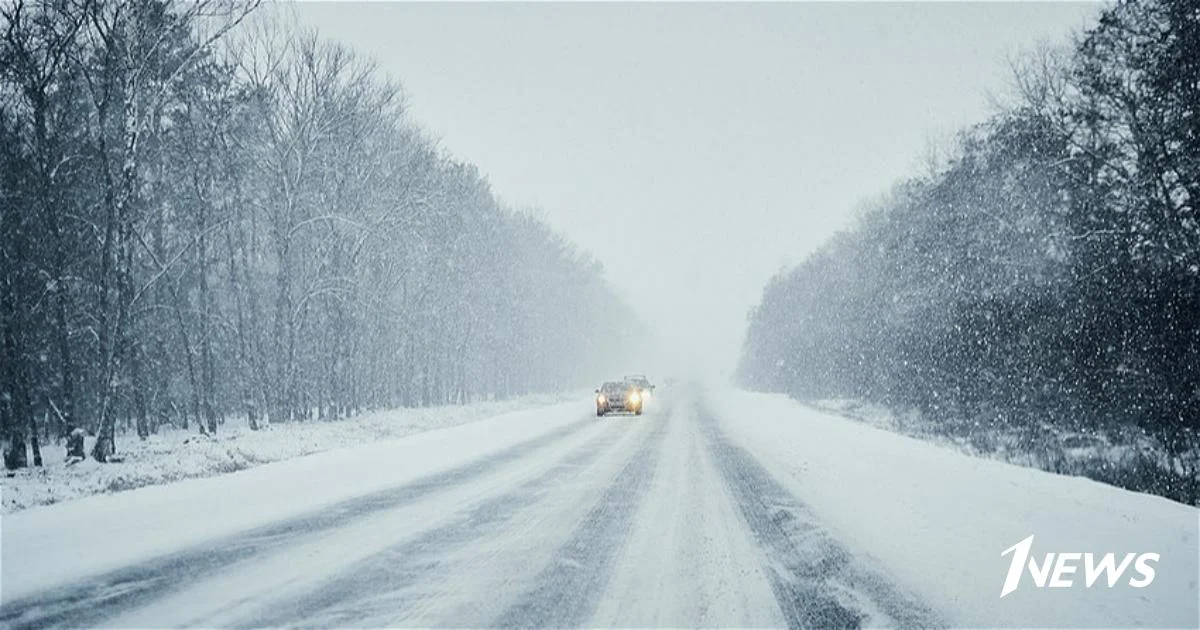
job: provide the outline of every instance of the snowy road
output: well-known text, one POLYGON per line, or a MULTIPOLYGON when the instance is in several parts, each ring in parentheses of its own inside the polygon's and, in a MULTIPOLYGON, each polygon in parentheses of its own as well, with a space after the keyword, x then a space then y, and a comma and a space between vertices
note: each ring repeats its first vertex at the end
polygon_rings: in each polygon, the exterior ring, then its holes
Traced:
MULTIPOLYGON (((396 626, 434 627, 629 626, 807 627, 1004 625, 1004 610, 995 608, 1001 575, 990 564, 977 570, 987 578, 949 595, 943 582, 914 580, 880 551, 883 535, 872 545, 843 523, 837 509, 822 510, 830 493, 810 493, 788 465, 815 458, 811 438, 843 441, 814 447, 822 453, 871 450, 880 439, 899 449, 933 448, 877 432, 848 444, 837 432, 863 429, 832 418, 820 434, 777 429, 763 442, 773 399, 738 405, 693 386, 658 396, 646 416, 594 418, 585 402, 546 407, 367 447, 274 464, 235 474, 35 509, 4 518, 0 625, 12 627, 81 626, 131 627, 396 626)), ((1184 585, 1138 593, 1161 618, 1138 617, 1143 625, 1195 619, 1175 598, 1196 595, 1184 585)), ((1189 550, 1187 525, 1195 509, 1158 506, 1189 550)), ((861 463, 849 461, 833 480, 854 496, 861 463)), ((1011 540, 983 540, 980 557, 994 558, 1011 540)), ((1130 625, 1107 616, 1105 624, 1067 618, 1080 625, 1130 625)), ((905 518, 874 525, 882 532, 905 518)), ((954 467, 976 461, 955 455, 954 467)))

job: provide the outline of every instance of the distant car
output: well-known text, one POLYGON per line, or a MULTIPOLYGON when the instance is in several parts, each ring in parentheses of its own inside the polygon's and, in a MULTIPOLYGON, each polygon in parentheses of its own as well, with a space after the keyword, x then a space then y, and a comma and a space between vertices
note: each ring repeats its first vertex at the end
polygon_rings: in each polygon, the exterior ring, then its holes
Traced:
POLYGON ((646 376, 641 374, 631 374, 624 377, 625 382, 631 383, 637 387, 642 399, 648 398, 656 387, 650 383, 650 382, 646 376))
POLYGON ((596 392, 596 415, 601 417, 609 413, 618 412, 634 413, 636 415, 642 415, 643 409, 643 398, 639 389, 635 384, 628 382, 617 382, 605 382, 596 392))

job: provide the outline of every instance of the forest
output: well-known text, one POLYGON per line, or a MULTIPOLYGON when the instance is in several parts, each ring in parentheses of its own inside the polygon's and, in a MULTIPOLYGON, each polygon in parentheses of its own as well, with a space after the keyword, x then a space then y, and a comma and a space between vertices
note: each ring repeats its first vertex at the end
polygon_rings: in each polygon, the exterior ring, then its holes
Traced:
POLYGON ((954 149, 927 172, 903 181, 861 213, 856 222, 799 265, 772 278, 752 314, 737 375, 743 385, 807 400, 856 399, 919 414, 953 436, 1017 435, 1024 449, 1067 434, 1096 435, 1129 443, 1132 452, 1120 461, 1096 461, 1079 473, 1122 486, 1200 505, 1200 187, 1200 4, 1190 0, 1150 0, 1112 4, 1068 46, 1041 48, 1013 60, 1013 95, 991 118, 960 133, 954 149))
POLYGON ((102 462, 116 454, 118 435, 147 436, 165 425, 213 434, 227 417, 240 416, 253 428, 269 423, 342 419, 367 409, 457 403, 581 386, 637 339, 641 325, 604 279, 602 267, 530 213, 503 205, 476 166, 449 155, 406 112, 403 87, 354 50, 263 14, 256 2, 136 0, 2 0, 0 10, 0 414, 8 469, 42 464, 42 448, 78 428, 97 437, 90 456, 102 462))

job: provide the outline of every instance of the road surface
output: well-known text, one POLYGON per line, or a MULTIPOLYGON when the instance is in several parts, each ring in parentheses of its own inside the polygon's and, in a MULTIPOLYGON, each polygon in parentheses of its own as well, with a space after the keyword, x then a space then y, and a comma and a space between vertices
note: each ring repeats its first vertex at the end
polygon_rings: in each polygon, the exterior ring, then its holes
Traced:
POLYGON ((1197 557, 1199 510, 1155 497, 978 458, 825 414, 779 396, 686 386, 656 395, 643 416, 594 417, 586 400, 529 409, 376 444, 325 452, 224 475, 72 501, 9 515, 0 522, 0 627, 815 627, 1200 627, 1197 557), (1029 580, 1002 600, 998 594, 1008 566, 1001 551, 1032 534, 1036 550, 1162 554, 1152 586, 1036 589, 1029 580))
MULTIPOLYGON (((801 499, 776 484, 751 453, 729 441, 696 388, 657 396, 644 416, 593 417, 581 403, 567 422, 550 424, 515 443, 385 489, 23 596, 3 605, 0 623, 14 627, 81 626, 131 627, 394 626, 436 627, 629 626, 849 627, 865 625, 929 626, 939 622, 923 604, 891 584, 883 573, 853 555, 824 530, 801 499)), ((482 422, 471 429, 494 432, 495 427, 482 422)))

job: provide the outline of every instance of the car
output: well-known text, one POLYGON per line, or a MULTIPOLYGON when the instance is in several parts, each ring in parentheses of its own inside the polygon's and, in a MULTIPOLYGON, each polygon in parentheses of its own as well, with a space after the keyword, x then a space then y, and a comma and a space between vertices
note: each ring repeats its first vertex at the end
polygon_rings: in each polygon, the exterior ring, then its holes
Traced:
POLYGON ((596 413, 599 418, 609 413, 618 412, 632 413, 636 415, 642 415, 643 409, 643 398, 639 389, 635 384, 624 381, 610 381, 603 384, 599 389, 595 390, 596 396, 596 413))
POLYGON ((649 397, 655 388, 650 382, 646 376, 642 374, 631 374, 624 377, 625 382, 634 384, 637 388, 643 400, 649 397))

